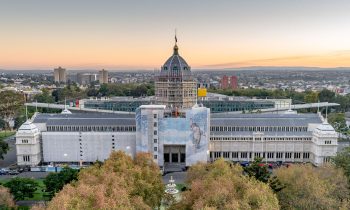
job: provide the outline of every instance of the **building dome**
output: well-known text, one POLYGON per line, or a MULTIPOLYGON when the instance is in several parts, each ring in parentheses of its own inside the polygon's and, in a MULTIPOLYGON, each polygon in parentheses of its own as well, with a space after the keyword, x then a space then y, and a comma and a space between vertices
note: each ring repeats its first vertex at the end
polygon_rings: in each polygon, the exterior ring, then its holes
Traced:
POLYGON ((160 71, 159 79, 163 79, 188 80, 192 80, 191 68, 184 59, 180 56, 178 52, 178 47, 176 43, 173 49, 173 55, 167 59, 167 60, 161 68, 161 73, 160 71))
POLYGON ((31 121, 27 120, 26 122, 19 127, 17 134, 34 134, 38 132, 39 132, 39 131, 36 125, 34 125, 31 121))

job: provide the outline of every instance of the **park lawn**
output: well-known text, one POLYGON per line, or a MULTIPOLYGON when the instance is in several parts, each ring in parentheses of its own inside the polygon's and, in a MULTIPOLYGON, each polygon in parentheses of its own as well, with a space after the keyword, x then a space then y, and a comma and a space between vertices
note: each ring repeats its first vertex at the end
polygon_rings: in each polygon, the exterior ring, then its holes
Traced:
MULTIPOLYGON (((40 201, 44 200, 47 201, 49 200, 47 196, 45 196, 46 193, 44 192, 45 188, 45 184, 43 183, 43 179, 36 179, 34 180, 38 183, 38 187, 37 189, 34 193, 33 197, 31 198, 26 198, 23 200, 31 200, 40 201)), ((10 180, 11 179, 2 179, 4 180, 0 180, 0 183, 3 184, 10 180)))
POLYGON ((0 140, 2 140, 6 138, 15 134, 15 131, 5 131, 7 132, 3 131, 0 131, 0 140))

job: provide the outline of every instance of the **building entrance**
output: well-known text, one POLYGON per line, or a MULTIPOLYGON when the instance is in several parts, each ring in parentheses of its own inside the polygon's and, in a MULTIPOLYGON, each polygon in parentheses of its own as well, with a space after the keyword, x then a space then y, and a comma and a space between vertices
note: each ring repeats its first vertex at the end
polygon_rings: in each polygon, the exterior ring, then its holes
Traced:
POLYGON ((181 163, 185 164, 186 156, 186 146, 184 145, 164 145, 164 163, 181 163))

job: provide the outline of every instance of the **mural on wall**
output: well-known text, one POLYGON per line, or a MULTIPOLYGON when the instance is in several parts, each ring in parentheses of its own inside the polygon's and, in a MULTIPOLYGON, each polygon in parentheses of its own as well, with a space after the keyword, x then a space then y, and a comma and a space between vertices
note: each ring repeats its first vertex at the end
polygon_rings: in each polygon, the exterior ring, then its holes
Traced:
POLYGON ((141 109, 137 109, 136 112, 136 140, 137 138, 136 145, 136 151, 139 152, 148 152, 148 119, 147 114, 141 114, 141 109))
MULTIPOLYGON (((186 165, 188 166, 194 164, 199 161, 207 161, 207 155, 209 140, 208 126, 209 118, 209 109, 202 107, 194 108, 186 112, 186 118, 166 118, 160 119, 159 124, 159 139, 163 145, 186 145, 186 165)), ((160 154, 162 155, 163 150, 159 150, 160 154)))

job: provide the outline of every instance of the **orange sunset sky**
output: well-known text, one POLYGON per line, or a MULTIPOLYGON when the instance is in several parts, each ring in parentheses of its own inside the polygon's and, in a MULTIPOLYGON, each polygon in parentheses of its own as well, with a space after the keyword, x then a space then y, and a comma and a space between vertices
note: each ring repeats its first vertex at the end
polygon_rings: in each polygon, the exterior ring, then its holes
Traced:
POLYGON ((174 31, 176 27, 180 53, 194 69, 214 69, 253 66, 302 66, 325 67, 350 67, 350 0, 301 0, 297 1, 283 0, 240 0, 217 0, 158 0, 142 1, 130 0, 118 1, 69 0, 53 1, 27 0, 1 0, 0 5, 0 69, 52 69, 60 65, 68 69, 148 69, 159 68, 171 54, 174 43, 174 31))

